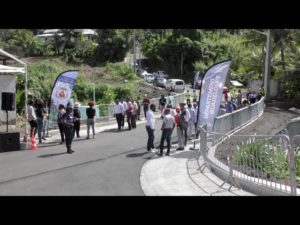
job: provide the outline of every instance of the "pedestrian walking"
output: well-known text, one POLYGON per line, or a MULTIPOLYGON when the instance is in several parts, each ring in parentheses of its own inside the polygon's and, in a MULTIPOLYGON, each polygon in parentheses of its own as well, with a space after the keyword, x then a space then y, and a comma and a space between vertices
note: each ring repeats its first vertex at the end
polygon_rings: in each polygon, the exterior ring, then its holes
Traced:
POLYGON ((196 119, 196 111, 195 113, 193 106, 192 108, 192 104, 188 104, 188 109, 187 109, 190 115, 190 117, 188 121, 188 139, 191 140, 192 138, 192 134, 194 131, 196 135, 195 127, 196 119))
POLYGON ((143 103, 144 115, 146 119, 146 114, 149 108, 150 102, 150 101, 146 93, 144 96, 143 102, 142 105, 143 103))
POLYGON ((140 97, 138 97, 136 102, 138 106, 137 115, 137 120, 140 120, 141 104, 142 102, 141 103, 140 97))
POLYGON ((74 128, 74 124, 76 120, 76 119, 73 115, 73 109, 70 103, 69 105, 68 103, 67 107, 66 112, 63 116, 63 122, 65 138, 67 150, 67 153, 71 154, 74 152, 71 148, 71 147, 75 132, 74 128))
POLYGON ((95 102, 91 101, 88 103, 89 107, 89 108, 86 109, 87 121, 87 135, 86 139, 87 139, 91 138, 89 137, 90 131, 90 127, 92 127, 93 137, 94 139, 95 137, 95 116, 96 112, 94 108, 93 109, 94 105, 94 103, 95 102))
POLYGON ((186 104, 190 104, 190 101, 191 95, 188 89, 185 94, 186 102, 186 104))
POLYGON ((63 144, 65 140, 64 130, 63 117, 66 112, 65 107, 63 104, 60 104, 58 108, 57 121, 57 122, 59 129, 61 137, 61 141, 60 144, 63 144))
POLYGON ((174 117, 170 114, 170 109, 168 108, 167 107, 164 111, 164 115, 163 119, 162 128, 161 126, 162 133, 160 145, 160 151, 159 155, 162 156, 163 156, 163 151, 164 145, 165 139, 167 143, 167 150, 166 154, 168 157, 170 153, 171 143, 171 137, 173 130, 175 126, 175 121, 174 117))
POLYGON ((180 115, 181 115, 181 111, 179 106, 176 106, 176 112, 175 119, 177 135, 178 139, 178 143, 179 147, 175 150, 184 150, 184 145, 183 132, 183 128, 181 126, 182 121, 181 123, 181 121, 182 119, 180 115))
POLYGON ((81 121, 80 123, 81 117, 81 113, 79 109, 79 103, 75 103, 74 106, 74 110, 73 114, 76 119, 74 124, 74 128, 76 133, 77 138, 81 137, 80 136, 80 127, 81 121))
POLYGON ((131 120, 132 118, 131 119, 132 115, 133 107, 132 108, 132 103, 128 97, 127 102, 127 107, 126 111, 127 119, 128 126, 128 130, 131 130, 132 128, 131 120))
POLYGON ((38 134, 39 144, 43 143, 42 142, 42 134, 44 126, 44 119, 45 113, 43 108, 43 104, 42 100, 38 99, 37 102, 37 107, 35 111, 37 117, 38 129, 38 134))
POLYGON ((43 108, 44 117, 43 128, 42 135, 42 139, 45 140, 46 140, 46 136, 47 136, 46 132, 48 128, 48 107, 46 103, 42 105, 44 106, 43 107, 42 110, 43 108))
POLYGON ((30 130, 30 137, 36 136, 38 124, 37 122, 37 118, 35 112, 35 110, 33 106, 33 100, 29 100, 28 103, 27 109, 28 113, 28 121, 30 125, 31 129, 30 130))
POLYGON ((123 104, 124 110, 124 112, 122 116, 121 128, 124 128, 125 122, 125 117, 127 109, 127 102, 122 99, 121 98, 120 103, 123 104))
POLYGON ((136 129, 136 124, 138 109, 138 105, 136 101, 133 101, 132 104, 132 111, 131 122, 133 130, 135 127, 136 129))
POLYGON ((149 152, 150 150, 154 151, 154 138, 155 120, 154 116, 155 106, 154 104, 151 104, 149 108, 149 110, 147 110, 146 119, 146 130, 148 134, 147 149, 149 152))
POLYGON ((118 98, 117 100, 116 98, 115 103, 113 110, 114 118, 115 116, 117 121, 118 127, 118 131, 121 131, 122 121, 122 120, 124 113, 124 105, 121 103, 120 102, 118 98))
POLYGON ((161 114, 162 112, 165 108, 167 101, 167 100, 162 93, 160 100, 159 98, 159 105, 161 114))

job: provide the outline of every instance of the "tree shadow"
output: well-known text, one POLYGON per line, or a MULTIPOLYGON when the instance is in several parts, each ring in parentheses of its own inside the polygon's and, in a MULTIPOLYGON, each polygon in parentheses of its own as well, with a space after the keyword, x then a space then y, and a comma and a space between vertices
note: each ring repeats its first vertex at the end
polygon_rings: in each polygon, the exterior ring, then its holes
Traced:
POLYGON ((60 153, 54 153, 50 154, 40 155, 37 157, 42 158, 47 158, 60 155, 67 154, 67 152, 64 152, 60 153))

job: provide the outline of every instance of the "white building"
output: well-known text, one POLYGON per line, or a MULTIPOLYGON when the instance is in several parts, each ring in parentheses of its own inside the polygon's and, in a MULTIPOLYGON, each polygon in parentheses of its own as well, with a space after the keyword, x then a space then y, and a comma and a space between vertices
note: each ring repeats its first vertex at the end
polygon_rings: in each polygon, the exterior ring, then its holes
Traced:
MULTIPOLYGON (((63 37, 63 32, 62 32, 58 29, 47 29, 49 30, 44 30, 44 32, 42 34, 36 35, 36 37, 45 41, 49 41, 54 40, 55 35, 57 35, 61 37, 63 37)), ((86 37, 90 40, 95 40, 97 34, 94 30, 88 29, 75 29, 75 31, 81 33, 81 35, 85 36, 86 37)))

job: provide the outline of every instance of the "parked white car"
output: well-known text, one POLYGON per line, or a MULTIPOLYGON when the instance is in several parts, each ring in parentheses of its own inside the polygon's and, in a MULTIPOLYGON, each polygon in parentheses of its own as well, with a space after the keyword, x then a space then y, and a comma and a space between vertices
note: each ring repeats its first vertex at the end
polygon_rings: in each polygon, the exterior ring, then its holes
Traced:
POLYGON ((144 76, 144 80, 149 83, 153 83, 153 82, 155 78, 156 77, 152 74, 149 73, 144 76))
POLYGON ((183 80, 179 79, 170 79, 166 82, 165 86, 167 90, 175 92, 183 92, 185 89, 185 82, 183 80))

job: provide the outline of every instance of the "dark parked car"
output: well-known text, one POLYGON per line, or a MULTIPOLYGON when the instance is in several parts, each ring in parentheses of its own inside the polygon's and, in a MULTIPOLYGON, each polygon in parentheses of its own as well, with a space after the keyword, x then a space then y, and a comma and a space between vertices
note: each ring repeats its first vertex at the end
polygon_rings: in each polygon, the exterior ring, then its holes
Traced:
POLYGON ((164 71, 157 71, 156 73, 152 73, 157 77, 162 77, 166 79, 170 78, 169 77, 169 75, 164 71))
POLYGON ((159 87, 165 88, 165 85, 167 81, 165 78, 161 77, 156 77, 153 82, 153 85, 159 87))

